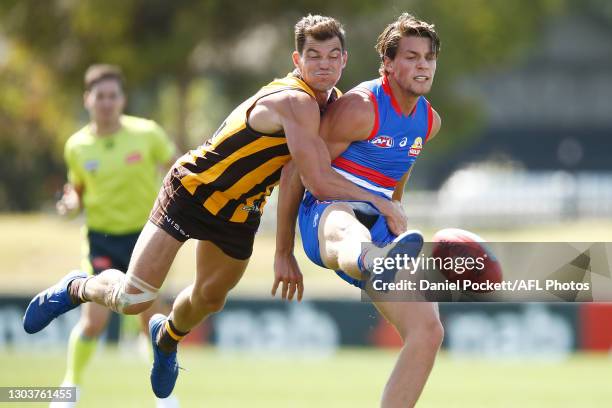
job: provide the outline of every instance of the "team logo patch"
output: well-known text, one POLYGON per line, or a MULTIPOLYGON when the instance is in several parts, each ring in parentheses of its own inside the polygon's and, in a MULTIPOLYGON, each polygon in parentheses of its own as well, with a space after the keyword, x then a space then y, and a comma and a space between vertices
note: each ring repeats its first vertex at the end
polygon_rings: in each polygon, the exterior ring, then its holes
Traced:
POLYGON ((255 200, 254 200, 252 205, 244 205, 242 208, 243 211, 246 211, 250 213, 260 214, 262 213, 261 208, 265 200, 264 198, 260 198, 255 200))
POLYGON ((381 136, 377 136, 370 141, 370 143, 378 147, 383 148, 390 148, 394 146, 394 140, 391 136, 379 135, 381 136))
POLYGON ((246 211, 250 213, 259 213, 261 212, 258 206, 256 205, 244 205, 242 208, 243 211, 246 211))
POLYGON ((415 157, 419 155, 422 149, 422 139, 421 137, 417 137, 413 143, 409 150, 409 156, 415 157))
POLYGON ((140 152, 132 152, 126 156, 125 161, 127 164, 131 164, 136 163, 142 160, 142 156, 140 152))

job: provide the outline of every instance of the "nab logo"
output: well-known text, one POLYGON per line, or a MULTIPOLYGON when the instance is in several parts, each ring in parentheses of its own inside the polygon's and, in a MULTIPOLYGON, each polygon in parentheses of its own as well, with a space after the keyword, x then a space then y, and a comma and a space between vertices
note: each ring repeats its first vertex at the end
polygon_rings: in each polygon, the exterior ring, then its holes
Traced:
POLYGON ((390 148, 394 146, 394 141, 392 137, 388 136, 380 135, 371 140, 370 143, 380 148, 390 148))

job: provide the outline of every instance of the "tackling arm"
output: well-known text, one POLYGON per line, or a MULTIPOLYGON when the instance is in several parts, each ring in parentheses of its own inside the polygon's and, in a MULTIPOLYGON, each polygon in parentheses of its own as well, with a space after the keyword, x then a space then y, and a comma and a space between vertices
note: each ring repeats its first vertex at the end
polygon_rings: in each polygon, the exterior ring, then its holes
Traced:
MULTIPOLYGON (((318 107, 309 95, 300 92, 291 94, 287 92, 286 102, 279 103, 277 108, 286 137, 288 146, 293 160, 300 174, 303 184, 317 198, 325 200, 350 200, 370 202, 387 218, 390 229, 398 235, 406 230, 407 225, 405 217, 390 201, 367 191, 347 180, 332 169, 330 153, 324 144, 326 125, 333 132, 337 129, 343 129, 342 135, 353 135, 350 137, 361 137, 360 128, 364 123, 358 110, 349 109, 348 102, 341 103, 346 96, 333 103, 325 116, 324 122, 330 121, 330 123, 321 127, 321 138, 319 134, 320 113, 318 107)), ((333 154, 340 154, 335 150, 342 144, 346 147, 352 139, 345 137, 337 139, 336 147, 332 146, 333 154)), ((372 114, 368 101, 368 105, 360 104, 372 114)), ((348 98, 349 103, 355 98, 348 98)))
MULTIPOLYGON (((300 175, 304 186, 315 196, 320 199, 339 199, 378 202, 379 198, 343 178, 332 170, 330 153, 319 135, 320 114, 317 106, 308 94, 300 93, 300 95, 292 95, 279 105, 281 120, 293 161, 300 175)), ((331 114, 335 105, 340 103, 341 98, 331 106, 326 116, 331 114)))
MULTIPOLYGON (((304 193, 303 179, 309 179, 309 174, 301 178, 295 163, 291 160, 283 169, 280 181, 277 214, 277 230, 276 241, 277 253, 293 253, 294 244, 295 226, 299 205, 304 193)), ((337 121, 332 118, 347 114, 351 109, 351 103, 346 103, 348 99, 354 98, 351 94, 347 94, 332 104, 323 118, 319 132, 326 144, 329 158, 328 166, 331 166, 331 159, 336 157, 343 152, 354 138, 360 137, 365 132, 359 127, 364 127, 367 133, 367 127, 371 126, 368 122, 368 113, 373 113, 367 109, 364 116, 356 112, 357 116, 363 120, 359 123, 352 121, 350 131, 344 131, 338 134, 341 137, 330 137, 341 127, 336 125, 337 121)), ((372 124, 374 119, 372 114, 372 124)))

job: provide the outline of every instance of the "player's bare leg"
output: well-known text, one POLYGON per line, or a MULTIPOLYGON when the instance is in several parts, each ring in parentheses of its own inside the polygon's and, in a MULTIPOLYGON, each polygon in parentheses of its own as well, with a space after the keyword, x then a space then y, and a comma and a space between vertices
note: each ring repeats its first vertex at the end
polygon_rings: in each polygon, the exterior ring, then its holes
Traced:
POLYGON ((147 222, 138 240, 131 259, 127 274, 114 269, 107 270, 94 277, 88 277, 83 271, 73 271, 61 279, 58 283, 36 295, 29 304, 24 315, 23 325, 27 333, 35 333, 46 327, 52 320, 85 302, 93 302, 124 314, 138 314, 149 308, 158 295, 159 290, 182 243, 174 238, 151 222, 147 222))
POLYGON ((224 306, 227 294, 240 280, 248 264, 248 260, 238 260, 227 255, 216 245, 208 241, 199 241, 197 245, 196 257, 197 265, 197 273, 195 282, 180 292, 175 301, 169 319, 180 332, 187 332, 211 314, 220 311, 224 306))
MULTIPOLYGON (((382 408, 406 407, 412 407, 418 399, 427 380, 443 337, 443 331, 439 318, 436 304, 411 302, 380 302, 375 304, 379 310, 396 328, 402 337, 404 344, 395 367, 387 384, 382 399, 382 408)), ((357 220, 351 207, 343 203, 336 203, 326 208, 322 215, 318 230, 321 259, 328 268, 344 271, 355 279, 362 279, 361 271, 357 261, 362 254, 362 243, 371 242, 371 232, 357 220)))
POLYGON ((211 242, 207 241, 199 241, 197 247, 197 266, 196 281, 180 293, 174 303, 172 312, 168 318, 160 314, 154 315, 149 322, 154 353, 154 361, 151 373, 151 383, 155 395, 160 398, 164 398, 172 392, 178 376, 177 346, 181 339, 195 326, 210 314, 220 311, 224 305, 227 294, 238 282, 245 271, 248 261, 235 259, 225 254, 221 249, 211 242))
POLYGON ((85 300, 94 302, 124 314, 139 314, 148 309, 153 303, 157 296, 157 292, 163 283, 182 243, 174 238, 151 222, 147 222, 137 242, 133 252, 127 274, 114 269, 107 270, 85 281, 75 282, 79 287, 72 290, 85 300), (142 295, 147 293, 151 295, 132 299, 128 295, 142 295))
MULTIPOLYGON (((364 279, 371 275, 372 267, 376 259, 387 256, 392 257, 396 254, 405 254, 411 256, 417 256, 421 249, 423 242, 422 234, 415 230, 407 231, 394 238, 392 242, 385 242, 386 245, 380 248, 376 245, 363 246, 364 243, 371 243, 373 239, 369 230, 357 219, 353 210, 349 204, 339 202, 328 206, 322 214, 318 229, 319 251, 321 259, 326 267, 335 270, 346 280, 352 279, 354 284, 365 285, 364 279)), ((380 276, 383 281, 394 281, 397 270, 393 269, 380 276)))
POLYGON ((322 214, 318 230, 319 245, 322 262, 330 269, 337 270, 342 270, 355 279, 361 279, 362 277, 357 261, 362 251, 362 243, 371 242, 371 236, 369 230, 356 219, 353 209, 348 204, 342 203, 336 203, 327 207, 322 214))
POLYGON ((398 408, 413 407, 419 398, 431 371, 438 351, 443 339, 444 331, 439 318, 438 307, 436 303, 416 302, 374 302, 377 308, 397 330, 403 341, 403 345, 394 368, 384 390, 381 403, 381 408, 398 408))

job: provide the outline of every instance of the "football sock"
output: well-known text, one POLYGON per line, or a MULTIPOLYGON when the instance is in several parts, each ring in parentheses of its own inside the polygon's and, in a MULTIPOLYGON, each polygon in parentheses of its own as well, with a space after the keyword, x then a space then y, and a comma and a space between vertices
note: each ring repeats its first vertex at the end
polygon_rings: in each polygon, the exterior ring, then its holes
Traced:
POLYGON ((364 275, 365 278, 369 277, 372 273, 374 269, 375 259, 380 258, 384 258, 389 249, 384 248, 380 248, 373 244, 368 244, 364 250, 362 251, 357 260, 357 264, 359 269, 364 275))
POLYGON ((89 276, 91 277, 74 279, 68 286, 68 290, 71 301, 75 304, 81 304, 89 301, 85 296, 85 286, 87 282, 93 276, 89 276))
POLYGON ((167 319, 164 325, 158 334, 157 343, 162 352, 169 353, 176 352, 178 343, 190 332, 182 332, 176 329, 176 328, 170 319, 167 319))

